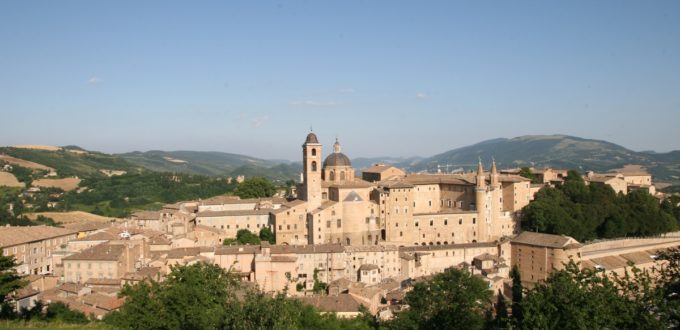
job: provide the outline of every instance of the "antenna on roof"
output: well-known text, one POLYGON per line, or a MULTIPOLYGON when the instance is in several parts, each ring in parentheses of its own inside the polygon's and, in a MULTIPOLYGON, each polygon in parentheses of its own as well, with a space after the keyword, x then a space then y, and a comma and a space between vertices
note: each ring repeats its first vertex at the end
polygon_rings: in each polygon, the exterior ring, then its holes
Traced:
POLYGON ((313 127, 310 123, 310 132, 313 132, 313 127))

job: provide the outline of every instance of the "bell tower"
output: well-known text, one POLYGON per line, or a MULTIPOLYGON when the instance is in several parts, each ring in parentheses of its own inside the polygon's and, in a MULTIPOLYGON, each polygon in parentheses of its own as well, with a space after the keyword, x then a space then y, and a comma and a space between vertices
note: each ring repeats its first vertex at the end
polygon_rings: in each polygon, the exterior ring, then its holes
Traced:
POLYGON ((311 131, 307 136, 305 142, 302 146, 303 152, 303 200, 308 201, 308 209, 311 210, 318 208, 321 204, 322 199, 321 186, 321 164, 322 146, 318 141, 317 136, 311 131))
POLYGON ((476 241, 486 241, 488 235, 489 217, 489 197, 484 169, 480 157, 476 178, 476 186, 475 190, 477 213, 477 230, 476 241))

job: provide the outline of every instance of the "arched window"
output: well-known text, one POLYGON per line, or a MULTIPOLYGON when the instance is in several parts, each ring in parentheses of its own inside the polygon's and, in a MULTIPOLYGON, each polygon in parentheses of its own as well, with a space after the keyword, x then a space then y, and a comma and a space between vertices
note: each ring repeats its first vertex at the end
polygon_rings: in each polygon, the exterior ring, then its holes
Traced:
POLYGON ((311 170, 315 172, 317 171, 317 165, 316 161, 313 161, 311 164, 311 170))
POLYGON ((311 154, 312 156, 316 156, 316 149, 314 148, 311 149, 311 154))
POLYGON ((335 175, 334 171, 330 171, 330 176, 329 174, 330 180, 330 181, 334 181, 335 179, 335 175))
POLYGON ((345 172, 343 171, 341 171, 340 176, 340 180, 345 180, 345 172))
POLYGON ((350 243, 350 238, 346 238, 346 245, 348 245, 349 247, 350 243))

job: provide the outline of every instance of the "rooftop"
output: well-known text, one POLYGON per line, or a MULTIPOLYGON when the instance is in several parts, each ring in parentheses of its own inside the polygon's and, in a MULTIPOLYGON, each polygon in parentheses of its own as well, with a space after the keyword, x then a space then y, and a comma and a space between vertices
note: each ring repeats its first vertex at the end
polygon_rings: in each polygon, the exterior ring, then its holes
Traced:
POLYGON ((109 261, 115 261, 119 260, 125 251, 126 247, 125 245, 104 243, 104 244, 97 245, 84 250, 82 252, 63 258, 64 261, 71 260, 86 260, 109 261))
POLYGON ((516 237, 510 242, 536 246, 558 248, 576 248, 581 246, 574 238, 568 236, 562 235, 556 235, 524 231, 516 237))
POLYGON ((11 246, 48 239, 75 234, 77 231, 70 229, 42 225, 40 226, 20 226, 0 227, 0 246, 5 247, 11 246))

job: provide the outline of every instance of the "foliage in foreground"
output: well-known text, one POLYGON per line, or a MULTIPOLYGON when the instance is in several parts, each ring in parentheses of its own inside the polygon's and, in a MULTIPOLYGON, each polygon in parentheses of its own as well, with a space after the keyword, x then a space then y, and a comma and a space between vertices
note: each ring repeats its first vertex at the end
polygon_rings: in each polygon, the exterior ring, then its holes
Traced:
POLYGON ((241 285, 237 280, 218 266, 199 263, 195 265, 174 267, 166 280, 161 283, 143 283, 123 288, 122 295, 127 299, 121 310, 107 315, 104 322, 117 328, 128 329, 290 329, 367 329, 360 319, 350 320, 340 320, 331 315, 319 315, 315 309, 296 300, 286 298, 283 294, 272 297, 241 285))
POLYGON ((410 307, 407 311, 400 313, 396 319, 387 324, 388 327, 396 329, 482 329, 485 324, 485 312, 490 306, 491 293, 488 289, 488 285, 480 278, 472 275, 468 271, 449 268, 443 273, 435 275, 431 280, 417 283, 412 290, 406 295, 405 300, 410 307))

